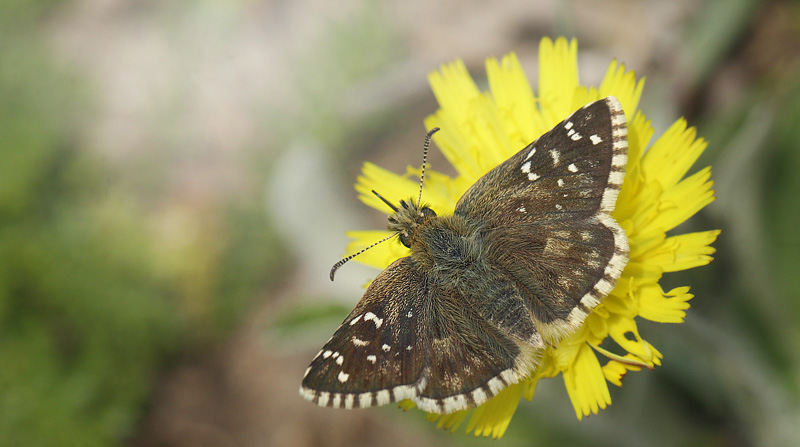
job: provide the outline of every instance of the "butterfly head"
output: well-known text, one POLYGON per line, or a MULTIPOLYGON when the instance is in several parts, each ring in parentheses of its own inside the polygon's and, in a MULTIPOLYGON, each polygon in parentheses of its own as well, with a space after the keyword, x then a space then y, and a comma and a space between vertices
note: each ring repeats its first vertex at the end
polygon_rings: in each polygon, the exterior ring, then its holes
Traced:
POLYGON ((431 208, 426 205, 417 205, 412 201, 400 200, 400 207, 394 208, 395 213, 389 216, 388 221, 388 229, 396 233, 399 237, 401 243, 410 249, 419 226, 424 225, 437 215, 431 208))
POLYGON ((383 197, 374 190, 371 192, 393 210, 394 214, 389 217, 389 228, 394 234, 360 250, 356 253, 348 256, 337 262, 331 269, 329 276, 333 281, 337 269, 350 260, 373 247, 389 239, 395 235, 398 235, 402 244, 410 249, 415 238, 416 230, 420 225, 423 225, 436 216, 435 212, 426 205, 420 205, 427 153, 432 136, 441 129, 437 127, 430 130, 426 135, 423 153, 423 161, 420 178, 420 184, 419 197, 415 205, 412 201, 400 201, 401 208, 397 207, 383 197))

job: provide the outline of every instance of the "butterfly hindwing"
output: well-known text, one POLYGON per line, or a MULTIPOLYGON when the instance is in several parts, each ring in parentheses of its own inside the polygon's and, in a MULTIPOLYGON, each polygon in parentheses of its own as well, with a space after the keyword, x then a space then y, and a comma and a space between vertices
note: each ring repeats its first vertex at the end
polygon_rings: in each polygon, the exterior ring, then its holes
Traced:
POLYGON ((428 347, 426 351, 428 355, 426 370, 427 383, 413 401, 424 411, 439 413, 449 413, 482 404, 508 386, 521 380, 544 346, 519 295, 506 281, 489 282, 483 290, 471 289, 459 291, 445 287, 432 289, 426 325, 429 329, 427 336, 428 347), (486 303, 494 304, 487 308, 486 303))
POLYGON ((493 248, 488 255, 499 269, 503 271, 520 292, 526 306, 537 321, 537 329, 546 340, 554 342, 577 329, 591 310, 611 291, 624 265, 624 249, 615 247, 615 233, 603 224, 589 220, 567 229, 555 222, 538 225, 529 231, 501 231, 492 233, 489 243, 493 248), (516 247, 507 251, 505 247, 516 247))
POLYGON ((624 232, 611 216, 624 175, 627 158, 627 130, 623 111, 616 98, 610 97, 589 104, 575 112, 541 137, 478 180, 465 194, 456 206, 455 214, 486 222, 489 228, 489 257, 517 286, 546 339, 554 341, 574 331, 590 312, 613 288, 627 260, 628 245, 624 232))

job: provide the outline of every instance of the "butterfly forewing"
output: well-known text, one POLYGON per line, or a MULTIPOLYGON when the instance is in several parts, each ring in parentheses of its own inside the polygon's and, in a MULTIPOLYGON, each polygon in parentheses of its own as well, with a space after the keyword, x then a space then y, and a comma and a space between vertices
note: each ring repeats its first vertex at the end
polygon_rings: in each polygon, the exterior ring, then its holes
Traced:
POLYGON ((544 135, 480 178, 462 197, 456 206, 455 213, 490 222, 494 226, 551 220, 568 220, 593 215, 599 211, 609 213, 613 208, 617 192, 622 184, 627 156, 627 144, 624 114, 616 98, 607 98, 589 104, 575 112, 544 135))
POLYGON ((375 279, 361 300, 314 359, 308 369, 301 388, 304 397, 320 405, 342 408, 368 407, 410 398, 423 410, 439 413, 448 413, 483 403, 509 384, 517 382, 523 368, 519 340, 533 338, 536 333, 519 296, 513 296, 510 288, 490 287, 495 309, 481 309, 479 303, 492 296, 462 295, 453 291, 428 288, 425 277, 411 258, 401 258, 375 279))

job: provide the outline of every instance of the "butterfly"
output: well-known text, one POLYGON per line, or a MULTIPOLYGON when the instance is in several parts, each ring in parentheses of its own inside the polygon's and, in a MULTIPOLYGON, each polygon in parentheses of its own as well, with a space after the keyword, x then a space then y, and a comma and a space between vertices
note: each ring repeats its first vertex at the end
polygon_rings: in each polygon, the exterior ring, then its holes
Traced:
POLYGON ((409 399, 426 412, 449 413, 480 405, 510 385, 522 381, 534 371, 544 350, 578 330, 590 312, 612 291, 628 260, 628 242, 624 231, 611 215, 624 179, 627 160, 627 127, 623 109, 616 98, 608 97, 583 106, 532 143, 478 179, 457 202, 453 214, 439 216, 428 206, 412 200, 400 201, 389 218, 389 227, 412 254, 397 260, 376 277, 352 311, 312 361, 303 378, 299 394, 317 405, 340 408, 371 407, 409 399))

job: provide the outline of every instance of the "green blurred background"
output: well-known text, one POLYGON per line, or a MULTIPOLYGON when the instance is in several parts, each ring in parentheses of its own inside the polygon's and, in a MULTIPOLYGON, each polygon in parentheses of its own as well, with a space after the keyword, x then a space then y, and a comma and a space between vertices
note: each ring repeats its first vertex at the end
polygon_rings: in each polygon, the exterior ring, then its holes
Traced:
MULTIPOLYGON (((641 333, 665 353, 664 365, 654 371, 630 374, 622 389, 612 389, 612 407, 578 423, 559 379, 543 382, 532 403, 523 403, 500 445, 685 446, 800 446, 800 174, 800 3, 744 0, 612 1, 380 2, 376 0, 227 1, 0 0, 0 446, 146 446, 481 445, 491 441, 438 432, 418 413, 387 408, 347 412, 316 408, 296 395, 306 364, 362 293, 362 284, 376 272, 352 262, 330 284, 327 270, 344 252, 346 230, 383 228, 386 217, 359 204, 351 187, 365 159, 399 172, 419 162, 424 117, 436 109, 425 75, 443 63, 461 57, 481 84, 484 58, 516 51, 534 85, 540 37, 578 36, 582 82, 596 85, 613 57, 647 78, 641 106, 659 132, 683 115, 711 142, 698 167, 713 164, 718 200, 680 230, 723 229, 713 265, 664 277, 664 288, 690 284, 696 297, 685 325, 641 324, 641 333)), ((433 168, 449 172, 442 156, 433 154, 433 168)))

